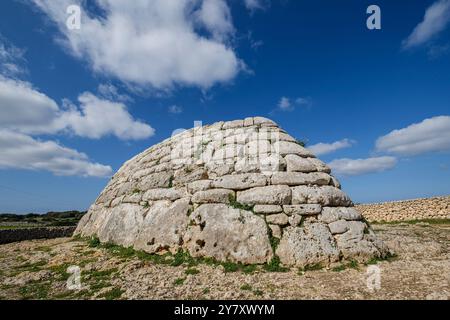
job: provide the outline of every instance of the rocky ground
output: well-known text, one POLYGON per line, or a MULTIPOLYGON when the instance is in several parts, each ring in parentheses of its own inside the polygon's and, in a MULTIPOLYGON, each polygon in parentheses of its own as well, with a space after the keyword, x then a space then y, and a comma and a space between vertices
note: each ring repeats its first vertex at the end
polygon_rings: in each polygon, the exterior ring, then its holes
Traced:
POLYGON ((68 238, 28 241, 0 246, 0 299, 450 299, 450 226, 449 222, 441 224, 420 223, 416 224, 378 224, 373 226, 378 235, 398 255, 387 261, 375 262, 381 271, 380 288, 371 290, 367 287, 368 269, 372 265, 360 265, 349 263, 328 269, 319 269, 314 265, 308 270, 293 269, 283 272, 271 272, 260 268, 248 267, 244 268, 234 265, 218 265, 208 261, 197 263, 185 257, 165 257, 157 260, 120 247, 106 247, 92 241, 68 238), (81 290, 67 290, 66 285, 70 276, 67 272, 67 268, 74 265, 79 266, 81 271, 81 290))

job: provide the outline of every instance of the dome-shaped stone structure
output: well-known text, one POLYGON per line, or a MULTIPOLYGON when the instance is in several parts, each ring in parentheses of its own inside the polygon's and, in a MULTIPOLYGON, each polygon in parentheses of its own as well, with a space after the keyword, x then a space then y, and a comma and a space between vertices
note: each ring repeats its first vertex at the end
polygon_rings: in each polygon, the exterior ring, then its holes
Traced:
POLYGON ((218 260, 255 264, 268 263, 276 254, 284 265, 299 266, 318 263, 327 264, 344 259, 367 260, 374 257, 382 257, 387 254, 387 248, 377 238, 349 198, 340 188, 340 184, 330 173, 330 168, 272 121, 261 116, 242 120, 217 123, 184 131, 152 147, 125 163, 115 175, 78 225, 76 233, 85 236, 98 236, 101 242, 109 242, 153 253, 176 252, 180 249, 186 250, 194 257, 212 257, 218 260))

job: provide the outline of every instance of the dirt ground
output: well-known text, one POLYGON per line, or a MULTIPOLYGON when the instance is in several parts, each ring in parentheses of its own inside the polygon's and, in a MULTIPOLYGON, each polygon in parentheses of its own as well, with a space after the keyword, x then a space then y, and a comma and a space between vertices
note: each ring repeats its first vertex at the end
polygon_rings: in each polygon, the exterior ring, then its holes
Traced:
POLYGON ((125 250, 110 249, 79 239, 64 238, 51 240, 28 241, 0 246, 0 299, 450 299, 450 224, 402 224, 373 225, 376 232, 396 254, 396 258, 367 265, 358 265, 350 263, 332 268, 306 271, 293 268, 285 272, 270 272, 260 268, 249 268, 233 272, 226 266, 205 263, 173 266, 145 259, 125 250), (71 290, 67 289, 67 282, 76 284, 76 268, 67 273, 69 266, 78 266, 81 273, 80 277, 81 287, 71 290))

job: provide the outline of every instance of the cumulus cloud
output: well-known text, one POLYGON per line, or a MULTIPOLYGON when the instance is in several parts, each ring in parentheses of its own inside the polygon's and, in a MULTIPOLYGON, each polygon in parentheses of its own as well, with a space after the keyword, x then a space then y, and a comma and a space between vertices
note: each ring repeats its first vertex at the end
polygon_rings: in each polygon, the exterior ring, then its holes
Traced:
POLYGON ((174 114, 179 114, 183 112, 183 108, 179 106, 175 105, 173 105, 168 108, 169 113, 174 114))
POLYGON ((43 93, 32 87, 31 83, 0 77, 0 128, 7 129, 29 134, 55 134, 61 132, 69 132, 78 136, 97 139, 105 136, 112 135, 123 140, 135 140, 148 138, 154 134, 154 130, 151 126, 133 118, 129 113, 125 104, 99 98, 90 93, 84 93, 78 98, 80 106, 78 107, 71 103, 65 103, 66 109, 60 108, 56 102, 43 93))
POLYGON ((307 107, 307 108, 311 107, 312 103, 310 98, 299 97, 291 101, 291 99, 285 96, 281 97, 278 103, 277 108, 279 111, 294 111, 296 106, 307 107))
POLYGON ((450 151, 450 116, 437 116, 435 117, 426 119, 419 123, 412 124, 405 128, 394 130, 388 134, 377 139, 376 144, 376 150, 405 156, 416 155, 431 152, 450 151))
POLYGON ((346 158, 334 160, 328 164, 335 174, 342 176, 353 176, 371 173, 385 171, 394 167, 397 163, 397 158, 389 156, 385 156, 383 157, 378 157, 363 159, 350 159, 346 158))
POLYGON ((170 89, 175 85, 196 86, 207 89, 217 83, 229 82, 246 66, 237 56, 233 49, 226 40, 233 31, 230 9, 224 0, 146 0, 134 1, 96 0, 95 4, 101 11, 101 16, 95 14, 85 8, 80 30, 69 30, 66 26, 66 8, 70 5, 76 4, 83 8, 84 0, 33 0, 34 4, 44 12, 58 26, 61 36, 59 42, 63 44, 68 52, 81 59, 87 60, 94 71, 103 75, 110 75, 126 83, 159 89, 170 89))
POLYGON ((448 25, 450 21, 450 0, 439 0, 434 3, 426 10, 425 15, 423 21, 418 24, 408 38, 403 41, 403 47, 407 49, 414 47, 419 46, 426 43, 438 34, 444 30, 448 25))
POLYGON ((64 147, 53 141, 40 141, 24 134, 10 131, 4 129, 0 129, 0 169, 15 169, 38 170, 44 170, 49 171, 57 175, 68 176, 80 176, 105 177, 110 176, 112 172, 112 168, 98 163, 91 162, 85 154, 69 148, 64 147))
POLYGON ((110 135, 115 136, 123 140, 135 140, 144 139, 154 135, 154 129, 150 126, 138 120, 134 120, 127 110, 124 104, 101 99, 88 92, 79 96, 80 107, 78 108, 70 104, 68 110, 61 113, 55 121, 55 128, 69 130, 78 136, 96 139, 110 135))
POLYGON ((315 155, 322 155, 331 153, 344 148, 348 148, 352 146, 355 142, 353 140, 347 139, 343 139, 332 143, 320 143, 313 145, 309 146, 308 149, 312 151, 315 155))

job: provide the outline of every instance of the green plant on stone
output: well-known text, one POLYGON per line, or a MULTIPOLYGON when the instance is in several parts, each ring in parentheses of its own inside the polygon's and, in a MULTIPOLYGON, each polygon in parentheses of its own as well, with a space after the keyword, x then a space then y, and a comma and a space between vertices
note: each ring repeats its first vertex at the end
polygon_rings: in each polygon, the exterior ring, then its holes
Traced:
POLYGON ((101 244, 99 238, 95 237, 91 237, 88 242, 88 246, 91 247, 99 247, 101 244))
POLYGON ((236 201, 235 196, 231 194, 229 196, 229 206, 231 206, 232 208, 248 211, 254 212, 253 211, 254 206, 240 203, 241 202, 236 201))
POLYGON ((283 267, 281 265, 280 259, 276 254, 271 260, 270 262, 264 265, 264 269, 269 272, 285 272, 289 271, 289 268, 283 267))

